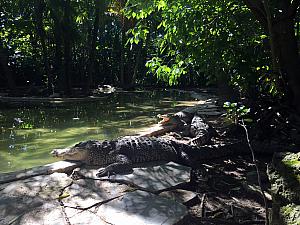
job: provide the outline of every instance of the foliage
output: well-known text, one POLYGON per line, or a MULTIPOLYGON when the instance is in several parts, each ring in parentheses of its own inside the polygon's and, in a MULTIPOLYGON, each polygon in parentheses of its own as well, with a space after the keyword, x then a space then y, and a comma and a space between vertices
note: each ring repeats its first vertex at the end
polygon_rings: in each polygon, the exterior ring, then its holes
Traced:
MULTIPOLYGON (((94 11, 96 1, 70 1, 70 20, 64 20, 66 1, 50 0, 38 0, 32 1, 24 0, 10 1, 1 2, 0 15, 0 50, 3 48, 7 54, 10 68, 13 70, 17 84, 33 86, 38 85, 43 85, 48 82, 47 73, 54 74, 54 85, 56 91, 65 69, 65 59, 63 55, 66 47, 63 36, 67 33, 71 45, 70 54, 72 58, 71 65, 71 80, 72 86, 83 87, 86 79, 88 60, 89 60, 90 46, 95 16, 94 11), (36 6, 40 6, 42 10, 42 27, 38 27, 36 6), (45 65, 45 60, 48 60, 49 68, 48 72, 45 65), (46 50, 43 52, 42 45, 44 41, 46 50), (40 36, 41 32, 44 32, 45 36, 40 36)), ((120 50, 121 42, 120 35, 122 25, 120 19, 120 9, 116 12, 117 2, 112 1, 101 1, 101 7, 100 11, 104 12, 104 16, 100 18, 100 26, 96 44, 95 65, 93 69, 93 85, 95 86, 100 83, 117 83, 119 79, 120 63, 120 50)), ((133 54, 126 53, 125 63, 129 65, 134 64, 133 55, 133 54)), ((130 52, 129 47, 125 51, 130 52)))
POLYGON ((248 108, 244 105, 239 104, 237 103, 225 102, 223 106, 227 112, 226 117, 235 124, 238 125, 241 120, 243 119, 243 121, 248 122, 252 122, 252 119, 248 118, 248 116, 250 112, 250 108, 248 108))
POLYGON ((150 53, 150 57, 146 65, 149 69, 149 72, 166 81, 170 84, 177 84, 179 77, 184 74, 193 73, 196 77, 197 74, 203 74, 206 81, 206 85, 215 84, 219 81, 229 81, 241 90, 246 91, 255 85, 259 77, 256 68, 261 68, 267 65, 268 58, 263 49, 263 44, 266 36, 254 19, 249 9, 238 1, 209 1, 203 0, 199 1, 191 0, 186 1, 160 0, 147 1, 147 4, 137 0, 129 0, 125 9, 126 15, 130 18, 134 18, 138 20, 135 27, 130 30, 131 38, 129 43, 137 43, 142 40, 143 42, 148 38, 152 38, 155 51, 150 53))
MULTIPOLYGON (((244 95, 266 94, 275 97, 282 96, 284 88, 271 65, 268 30, 259 24, 245 1, 229 0, 178 0, 154 0, 144 1, 136 0, 120 1, 44 0, 31 1, 27 0, 9 0, 1 3, 0 14, 0 53, 4 51, 8 59, 8 65, 15 74, 14 78, 19 85, 46 85, 53 79, 54 90, 62 89, 66 85, 84 88, 89 81, 94 88, 99 84, 113 84, 120 85, 123 81, 129 86, 135 83, 152 85, 158 80, 164 81, 169 85, 182 85, 201 86, 229 84, 235 87, 244 95), (70 81, 64 77, 70 75, 70 81), (146 72, 152 76, 145 77, 146 72), (62 87, 58 88, 62 82, 62 87)), ((298 25, 296 33, 300 34, 298 25)), ((272 13, 274 7, 271 3, 272 13)))
POLYGON ((29 123, 25 123, 25 122, 19 125, 21 126, 18 126, 22 129, 33 129, 34 128, 33 124, 29 123))

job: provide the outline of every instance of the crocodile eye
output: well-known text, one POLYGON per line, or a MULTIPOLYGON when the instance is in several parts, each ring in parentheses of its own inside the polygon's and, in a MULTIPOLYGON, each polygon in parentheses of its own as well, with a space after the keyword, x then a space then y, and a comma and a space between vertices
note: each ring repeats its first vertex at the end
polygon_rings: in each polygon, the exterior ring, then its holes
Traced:
POLYGON ((82 144, 82 142, 80 142, 78 143, 73 147, 77 147, 82 144))

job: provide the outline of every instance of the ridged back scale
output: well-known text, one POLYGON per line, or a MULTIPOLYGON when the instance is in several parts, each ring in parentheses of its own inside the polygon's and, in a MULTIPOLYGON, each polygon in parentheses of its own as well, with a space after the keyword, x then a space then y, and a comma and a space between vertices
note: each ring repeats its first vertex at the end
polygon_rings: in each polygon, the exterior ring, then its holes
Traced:
POLYGON ((177 150, 179 146, 176 142, 159 138, 140 137, 136 137, 124 137, 116 139, 117 140, 98 142, 100 141, 90 141, 89 146, 87 146, 88 152, 89 150, 89 155, 86 163, 90 165, 97 165, 104 166, 116 162, 116 156, 120 154, 125 156, 130 159, 132 163, 139 163, 155 161, 177 161, 181 158, 180 154, 182 154, 177 150))

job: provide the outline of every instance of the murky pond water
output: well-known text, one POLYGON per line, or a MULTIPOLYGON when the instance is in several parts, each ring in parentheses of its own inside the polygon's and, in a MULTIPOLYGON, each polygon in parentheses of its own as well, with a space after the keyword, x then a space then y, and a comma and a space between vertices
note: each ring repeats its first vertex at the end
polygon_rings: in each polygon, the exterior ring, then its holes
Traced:
POLYGON ((49 152, 54 148, 66 147, 78 142, 89 139, 109 139, 124 135, 132 135, 138 133, 141 129, 157 122, 156 114, 177 111, 182 107, 190 105, 193 100, 189 93, 174 91, 148 91, 146 92, 124 93, 119 93, 109 96, 104 99, 90 102, 79 102, 47 105, 43 106, 29 106, 8 107, 1 106, 0 111, 0 172, 8 172, 54 162, 56 160, 50 156, 49 152))

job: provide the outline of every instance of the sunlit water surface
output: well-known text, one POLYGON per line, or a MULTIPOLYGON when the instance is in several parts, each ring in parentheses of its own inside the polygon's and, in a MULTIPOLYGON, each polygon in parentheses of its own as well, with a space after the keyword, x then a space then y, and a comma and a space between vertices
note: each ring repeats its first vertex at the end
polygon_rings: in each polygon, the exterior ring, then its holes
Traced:
POLYGON ((148 91, 146 92, 124 93, 119 93, 109 96, 104 99, 90 102, 83 102, 46 105, 42 106, 19 106, 15 107, 1 106, 0 111, 0 172, 6 172, 13 171, 54 162, 55 160, 49 153, 54 148, 61 148, 69 146, 84 140, 93 139, 101 140, 114 138, 127 135, 133 135, 137 133, 142 129, 153 124, 157 123, 157 114, 177 111, 182 107, 190 105, 194 99, 188 93, 175 91, 148 91))

